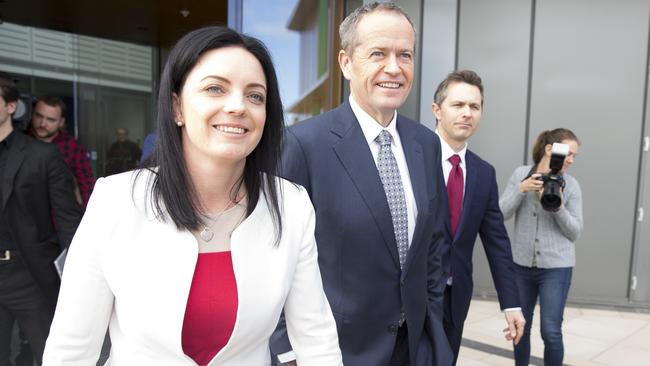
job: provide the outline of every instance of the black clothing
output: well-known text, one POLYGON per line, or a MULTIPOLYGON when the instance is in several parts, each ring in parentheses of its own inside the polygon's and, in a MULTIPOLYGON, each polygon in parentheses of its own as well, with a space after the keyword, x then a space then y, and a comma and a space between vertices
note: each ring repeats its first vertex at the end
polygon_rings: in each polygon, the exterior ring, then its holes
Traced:
POLYGON ((53 263, 63 248, 67 247, 72 239, 81 218, 81 208, 75 199, 73 177, 55 145, 41 142, 17 132, 13 132, 2 153, 4 165, 1 172, 0 191, 0 216, 2 220, 2 230, 7 233, 16 250, 12 250, 9 256, 1 255, 0 266, 0 366, 8 365, 9 347, 14 319, 18 322, 19 327, 29 342, 35 358, 39 364, 54 313, 59 288, 60 280, 53 263))

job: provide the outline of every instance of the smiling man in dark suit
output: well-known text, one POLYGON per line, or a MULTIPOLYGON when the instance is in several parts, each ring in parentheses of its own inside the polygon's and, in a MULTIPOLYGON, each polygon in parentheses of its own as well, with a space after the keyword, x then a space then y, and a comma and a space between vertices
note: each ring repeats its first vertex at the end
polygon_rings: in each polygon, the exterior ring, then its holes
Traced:
POLYGON ((442 165, 447 188, 449 215, 445 231, 449 248, 444 263, 448 274, 444 294, 444 327, 454 354, 454 364, 457 359, 461 342, 464 322, 469 309, 473 289, 472 274, 472 255, 477 235, 481 237, 498 295, 501 308, 504 312, 508 328, 504 330, 507 339, 517 343, 522 336, 525 321, 521 311, 517 289, 514 278, 512 254, 509 240, 498 203, 498 191, 494 167, 466 148, 467 142, 479 126, 483 108, 483 87, 481 78, 474 71, 463 70, 450 73, 438 86, 432 108, 438 122, 436 133, 441 137, 442 165))
MULTIPOLYGON (((444 207, 444 184, 440 167, 439 138, 424 126, 397 114, 396 110, 402 105, 410 92, 414 70, 415 30, 407 15, 396 5, 388 3, 372 3, 357 9, 344 20, 339 29, 342 46, 338 58, 343 75, 350 83, 351 94, 348 100, 334 110, 295 125, 287 131, 282 159, 283 176, 306 187, 316 210, 316 237, 324 286, 337 323, 340 346, 345 366, 392 365, 447 365, 451 363, 451 354, 442 326, 442 293, 435 287, 442 277, 441 252, 443 245, 443 227, 446 214, 444 207)), ((277 342, 271 347, 284 363, 288 345, 277 342)))
POLYGON ((0 317, 0 366, 10 365, 9 360, 11 333, 15 319, 31 347, 34 358, 40 366, 45 343, 56 304, 60 281, 53 262, 64 248, 69 245, 81 217, 81 207, 76 202, 72 175, 55 145, 40 142, 13 129, 12 116, 16 109, 18 91, 12 79, 0 74, 0 317))

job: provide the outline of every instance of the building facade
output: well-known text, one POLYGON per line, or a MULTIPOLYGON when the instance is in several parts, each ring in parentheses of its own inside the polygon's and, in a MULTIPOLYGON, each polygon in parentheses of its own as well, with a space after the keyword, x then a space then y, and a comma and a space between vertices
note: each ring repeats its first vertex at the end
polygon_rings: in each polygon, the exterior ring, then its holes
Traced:
MULTIPOLYGON (((400 112, 434 129, 436 123, 430 108, 435 88, 448 72, 462 68, 474 69, 482 76, 485 86, 485 107, 480 129, 471 139, 469 147, 494 165, 497 171, 499 187, 503 189, 515 167, 532 162, 531 149, 537 135, 544 130, 560 127, 572 128, 582 142, 580 153, 570 172, 582 183, 585 225, 582 237, 576 243, 577 259, 569 301, 577 303, 650 308, 650 267, 643 264, 650 260, 650 140, 650 120, 647 115, 648 95, 648 55, 650 12, 650 0, 427 0, 413 1, 397 1, 410 15, 418 31, 416 71, 411 95, 400 112)), ((495 294, 484 252, 475 250, 475 296, 491 296, 495 294)), ((345 15, 364 2, 359 0, 331 1, 328 7, 343 7, 345 15)), ((336 105, 348 95, 347 85, 342 83, 339 91, 330 90, 336 105)), ((330 28, 330 38, 336 38, 337 26, 330 28)), ((339 72, 336 63, 330 69, 330 74, 339 72)))

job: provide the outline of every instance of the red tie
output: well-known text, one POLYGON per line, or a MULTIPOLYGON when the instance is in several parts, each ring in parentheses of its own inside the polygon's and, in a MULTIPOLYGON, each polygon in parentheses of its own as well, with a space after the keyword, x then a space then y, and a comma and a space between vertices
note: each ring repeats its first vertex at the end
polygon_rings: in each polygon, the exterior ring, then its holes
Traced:
POLYGON ((464 182, 463 179, 463 172, 460 166, 460 159, 459 155, 455 154, 448 159, 452 163, 452 168, 448 178, 447 185, 448 201, 452 236, 455 236, 457 227, 460 221, 463 197, 464 182))

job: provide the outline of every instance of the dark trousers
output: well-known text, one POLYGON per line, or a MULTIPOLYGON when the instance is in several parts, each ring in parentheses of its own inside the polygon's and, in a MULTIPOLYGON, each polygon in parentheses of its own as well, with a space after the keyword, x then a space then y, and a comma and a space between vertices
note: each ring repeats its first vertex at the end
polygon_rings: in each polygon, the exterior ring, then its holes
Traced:
POLYGON ((443 318, 443 326, 449 343, 454 355, 454 365, 456 364, 458 357, 461 343, 464 324, 464 318, 460 325, 455 325, 452 318, 451 305, 451 296, 452 286, 446 286, 444 294, 443 309, 444 313, 443 318))
POLYGON ((518 344, 514 348, 515 362, 517 366, 529 364, 530 354, 530 332, 533 321, 533 312, 538 297, 540 302, 540 321, 541 335, 544 342, 544 365, 549 366, 562 366, 564 353, 562 330, 563 314, 572 276, 572 268, 534 268, 515 265, 516 281, 520 296, 522 311, 526 321, 523 336, 518 344))
POLYGON ((24 263, 18 252, 12 252, 10 260, 0 261, 0 366, 10 366, 10 348, 14 319, 18 324, 21 331, 29 342, 34 358, 39 366, 42 362, 42 357, 51 322, 54 314, 54 307, 48 303, 24 263))
POLYGON ((388 366, 410 366, 409 352, 408 335, 408 330, 405 322, 400 328, 399 326, 397 334, 395 346, 388 366))
POLYGON ((17 336, 14 332, 14 337, 18 337, 19 345, 18 353, 14 360, 15 366, 33 366, 34 362, 34 359, 32 351, 28 341, 27 341, 26 337, 22 331, 20 331, 17 336))

